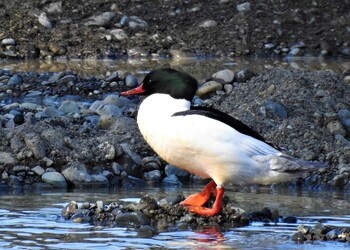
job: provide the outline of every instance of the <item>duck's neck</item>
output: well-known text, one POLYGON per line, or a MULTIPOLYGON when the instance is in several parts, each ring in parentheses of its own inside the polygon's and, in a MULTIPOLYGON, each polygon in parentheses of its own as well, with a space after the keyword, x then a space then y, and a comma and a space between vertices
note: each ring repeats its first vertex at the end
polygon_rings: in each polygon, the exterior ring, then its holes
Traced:
POLYGON ((138 113, 138 119, 137 117, 138 122, 142 120, 155 119, 159 119, 172 116, 173 114, 177 112, 189 110, 191 103, 184 99, 176 99, 166 94, 154 94, 147 97, 141 104, 138 113))

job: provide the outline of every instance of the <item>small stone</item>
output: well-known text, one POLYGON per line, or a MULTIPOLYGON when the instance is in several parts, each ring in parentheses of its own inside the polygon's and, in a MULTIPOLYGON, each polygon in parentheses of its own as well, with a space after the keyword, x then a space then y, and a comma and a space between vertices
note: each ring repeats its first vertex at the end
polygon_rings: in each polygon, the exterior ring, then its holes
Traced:
POLYGON ((178 178, 175 174, 172 174, 164 178, 162 182, 164 184, 162 185, 169 186, 181 186, 182 184, 178 178))
POLYGON ((214 27, 217 26, 217 22, 213 20, 205 20, 207 21, 203 21, 200 25, 199 23, 199 27, 206 28, 214 27))
POLYGON ((250 2, 245 2, 241 4, 238 4, 236 7, 236 8, 238 12, 249 11, 251 9, 251 5, 250 2))
POLYGON ((80 109, 78 104, 76 103, 78 102, 70 101, 64 101, 61 105, 58 110, 63 112, 67 114, 70 113, 79 113, 80 109))
POLYGON ((177 167, 170 164, 167 164, 165 167, 165 172, 167 176, 174 175, 178 176, 176 177, 184 178, 188 178, 190 175, 191 174, 187 171, 177 167))
POLYGON ((128 74, 125 78, 125 85, 128 87, 133 88, 137 86, 138 86, 138 79, 132 74, 128 74))
POLYGON ((41 139, 37 136, 33 134, 27 134, 24 139, 25 143, 27 146, 33 153, 36 159, 41 159, 45 157, 46 153, 46 149, 45 145, 41 139))
POLYGON ((74 215, 78 210, 78 206, 77 202, 73 201, 72 201, 64 207, 61 212, 62 217, 66 219, 70 219, 72 215, 74 215))
POLYGON ((20 172, 27 172, 29 171, 29 167, 27 166, 20 165, 18 166, 13 167, 13 168, 12 170, 17 173, 20 172))
POLYGON ((14 75, 8 80, 7 85, 11 86, 20 84, 21 82, 22 84, 22 78, 18 75, 16 74, 14 75))
POLYGON ((306 239, 304 235, 300 232, 295 232, 297 233, 294 233, 291 237, 292 240, 298 242, 302 242, 306 241, 306 239))
POLYGON ((116 16, 116 13, 112 12, 105 12, 99 15, 90 17, 88 21, 84 24, 87 26, 98 26, 107 27, 111 25, 113 20, 116 16))
POLYGON ((38 16, 38 20, 41 25, 48 29, 52 29, 52 24, 48 18, 45 12, 43 12, 38 16))
POLYGON ((14 123, 17 125, 22 125, 25 121, 23 114, 16 114, 13 119, 14 123))
POLYGON ((67 168, 65 168, 62 172, 62 173, 66 180, 67 180, 72 183, 76 186, 80 186, 85 184, 89 184, 92 182, 92 178, 90 174, 88 173, 86 168, 84 164, 76 161, 74 161, 67 164, 67 168))
POLYGON ((14 39, 12 38, 4 38, 3 40, 2 38, 1 45, 3 46, 14 45, 12 46, 16 45, 16 43, 14 39))
POLYGON ((330 133, 334 135, 339 134, 345 137, 347 133, 343 126, 342 125, 338 120, 334 120, 336 121, 332 121, 327 124, 327 128, 330 133))
POLYGON ((22 103, 21 105, 20 103, 20 108, 25 110, 36 111, 42 111, 43 109, 43 107, 41 105, 32 103, 22 103))
POLYGON ((128 37, 124 30, 122 29, 114 29, 110 31, 111 35, 113 35, 117 40, 121 41, 128 38, 128 37))
POLYGON ((213 76, 212 76, 214 81, 218 82, 223 84, 232 83, 234 78, 234 72, 228 69, 224 69, 224 70, 219 71, 213 74, 213 76))
POLYGON ((16 163, 16 161, 12 154, 7 152, 0 152, 0 164, 8 165, 12 165, 16 163))
POLYGON ((246 82, 256 75, 254 72, 248 69, 244 69, 239 71, 236 73, 236 79, 238 83, 244 83, 246 82))
POLYGON ((61 110, 59 110, 52 106, 48 106, 50 107, 45 107, 43 111, 48 117, 57 117, 64 116, 65 113, 61 110))
POLYGON ((45 171, 42 167, 38 165, 39 166, 36 166, 30 170, 34 171, 33 172, 39 176, 42 176, 45 172, 45 171))
POLYGON ((275 102, 271 100, 265 100, 259 110, 260 110, 260 113, 264 115, 266 117, 275 118, 286 119, 287 117, 286 109, 285 108, 281 103, 275 102))
POLYGON ((288 55, 294 57, 303 56, 303 54, 304 54, 302 49, 300 48, 293 48, 289 51, 288 55))
POLYGON ((345 81, 343 82, 350 84, 350 75, 346 76, 345 76, 343 80, 345 81))
POLYGON ((140 17, 135 16, 132 16, 128 17, 128 25, 130 28, 134 28, 138 27, 145 28, 148 26, 148 23, 140 18, 140 17))
POLYGON ((212 93, 214 93, 218 90, 221 90, 223 85, 215 81, 207 81, 209 82, 205 82, 202 86, 201 85, 195 94, 201 98, 203 98, 207 96, 212 93))
POLYGON ((346 130, 350 133, 350 111, 346 109, 340 109, 338 112, 338 116, 341 123, 346 130))
POLYGON ((57 172, 47 172, 42 175, 42 181, 50 184, 55 187, 66 187, 67 185, 67 183, 64 177, 61 173, 57 172))
POLYGON ((148 181, 156 182, 160 181, 161 174, 159 170, 154 170, 152 171, 147 172, 144 174, 144 178, 148 181))
POLYGON ((63 12, 62 5, 62 1, 56 1, 58 2, 54 2, 50 3, 46 8, 45 6, 45 11, 50 14, 59 14, 63 12))

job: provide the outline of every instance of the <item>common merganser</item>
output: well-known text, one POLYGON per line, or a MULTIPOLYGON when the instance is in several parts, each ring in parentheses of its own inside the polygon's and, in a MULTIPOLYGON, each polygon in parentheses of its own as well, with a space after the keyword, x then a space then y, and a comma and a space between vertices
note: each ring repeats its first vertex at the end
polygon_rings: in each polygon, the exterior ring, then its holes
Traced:
POLYGON ((325 166, 325 163, 306 161, 289 156, 265 141, 263 137, 243 123, 228 115, 212 108, 191 106, 191 102, 196 93, 198 85, 197 80, 188 74, 169 68, 153 70, 146 75, 141 84, 136 88, 120 93, 124 95, 141 94, 147 96, 140 105, 137 117, 137 121, 140 131, 147 142, 157 154, 169 163, 199 176, 212 179, 201 192, 191 195, 179 204, 188 206, 189 211, 202 215, 211 216, 220 212, 223 205, 222 200, 224 193, 224 186, 229 183, 242 184, 261 184, 266 185, 274 183, 288 181, 300 177, 302 173, 312 171, 325 166), (213 206, 209 208, 203 206, 212 195, 216 196, 213 206))

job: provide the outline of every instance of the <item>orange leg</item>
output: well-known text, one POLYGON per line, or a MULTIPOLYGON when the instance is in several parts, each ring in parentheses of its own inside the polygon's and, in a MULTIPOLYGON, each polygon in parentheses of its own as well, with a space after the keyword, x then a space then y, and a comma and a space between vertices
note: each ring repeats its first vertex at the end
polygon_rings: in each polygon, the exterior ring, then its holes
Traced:
POLYGON ((196 193, 189 196, 183 201, 179 204, 182 205, 197 206, 201 206, 206 203, 209 199, 211 195, 212 192, 215 192, 216 184, 212 179, 204 188, 201 192, 196 193))
POLYGON ((210 216, 215 215, 221 211, 223 203, 222 200, 224 193, 224 188, 220 186, 216 188, 216 185, 214 181, 209 182, 202 191, 198 193, 191 195, 179 204, 182 205, 188 205, 189 212, 190 211, 201 215, 210 216), (211 193, 215 194, 216 192, 216 198, 212 208, 207 208, 202 206, 210 197, 211 193))

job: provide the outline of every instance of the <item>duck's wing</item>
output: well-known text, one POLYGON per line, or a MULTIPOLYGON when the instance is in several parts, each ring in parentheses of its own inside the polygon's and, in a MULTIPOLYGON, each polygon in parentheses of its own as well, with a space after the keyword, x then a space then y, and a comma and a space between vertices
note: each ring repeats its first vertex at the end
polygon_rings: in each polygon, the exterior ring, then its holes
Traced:
POLYGON ((254 130, 252 129, 242 122, 227 114, 218 110, 212 108, 204 107, 197 107, 191 106, 190 110, 174 113, 173 116, 199 115, 201 115, 221 122, 231 127, 241 133, 250 136, 267 144, 275 148, 275 150, 279 148, 275 146, 265 140, 263 136, 262 136, 254 130))

